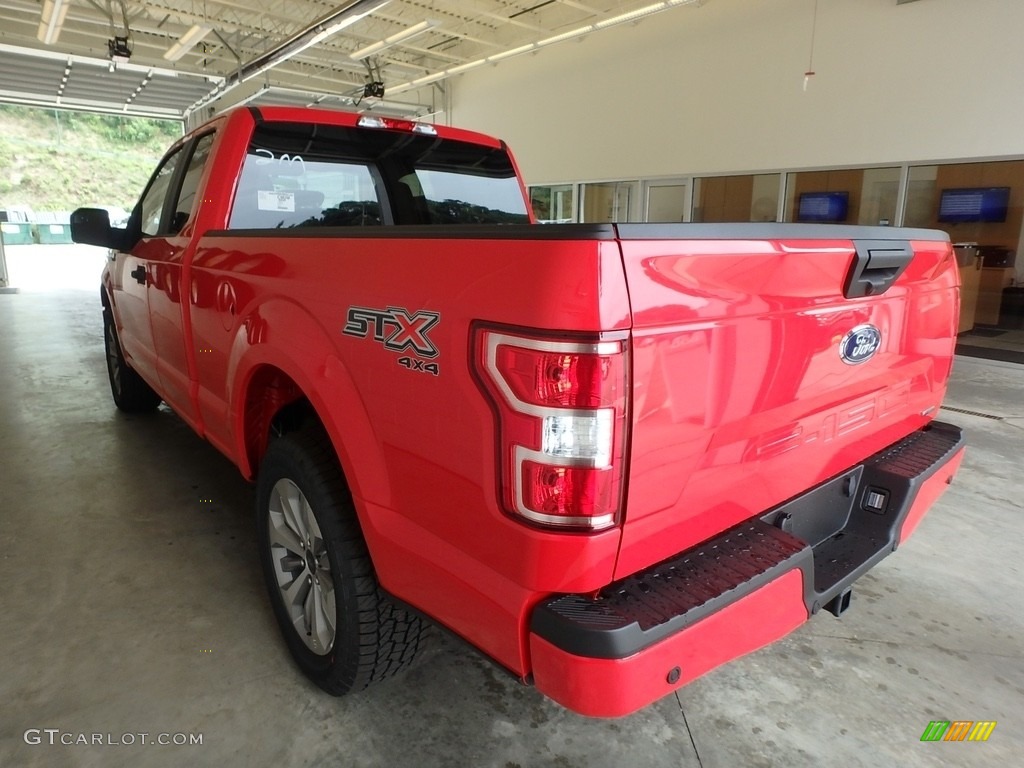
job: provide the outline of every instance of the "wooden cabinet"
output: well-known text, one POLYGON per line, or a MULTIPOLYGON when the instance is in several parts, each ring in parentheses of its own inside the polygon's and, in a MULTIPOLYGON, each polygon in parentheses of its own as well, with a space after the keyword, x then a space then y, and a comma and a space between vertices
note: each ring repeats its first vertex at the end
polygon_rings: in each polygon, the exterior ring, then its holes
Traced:
POLYGON ((1012 285, 1015 275, 1015 268, 991 267, 984 267, 981 272, 975 316, 975 323, 989 325, 998 325, 1003 289, 1012 285))
POLYGON ((707 177, 700 179, 699 220, 703 222, 745 222, 751 220, 751 213, 754 177, 749 175, 739 176, 707 177))
POLYGON ((963 333, 972 329, 976 321, 976 312, 982 273, 981 256, 977 255, 977 249, 971 249, 975 255, 962 260, 958 257, 961 284, 960 295, 960 315, 957 333, 963 333))

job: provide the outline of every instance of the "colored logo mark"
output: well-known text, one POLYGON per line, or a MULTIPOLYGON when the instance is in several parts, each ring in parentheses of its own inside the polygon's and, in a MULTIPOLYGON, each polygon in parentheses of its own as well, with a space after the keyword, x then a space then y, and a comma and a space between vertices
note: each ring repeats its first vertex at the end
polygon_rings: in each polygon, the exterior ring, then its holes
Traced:
POLYGON ((976 741, 980 742, 987 741, 996 727, 997 721, 930 721, 920 739, 921 742, 950 741, 976 741))
POLYGON ((882 339, 880 331, 874 326, 870 324, 863 324, 854 328, 845 335, 840 344, 840 356, 845 363, 853 365, 865 362, 873 356, 880 348, 882 339))

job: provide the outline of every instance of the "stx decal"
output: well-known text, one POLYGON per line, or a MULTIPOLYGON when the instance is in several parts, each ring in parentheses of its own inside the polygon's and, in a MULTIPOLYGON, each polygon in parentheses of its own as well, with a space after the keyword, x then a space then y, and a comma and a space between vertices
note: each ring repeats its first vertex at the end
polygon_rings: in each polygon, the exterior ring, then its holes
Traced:
POLYGON ((388 307, 384 310, 352 306, 348 309, 347 322, 342 332, 347 335, 362 338, 370 336, 390 351, 401 352, 411 350, 423 357, 430 359, 438 357, 439 352, 426 334, 439 322, 440 316, 437 312, 421 311, 410 314, 408 310, 398 307, 388 307))

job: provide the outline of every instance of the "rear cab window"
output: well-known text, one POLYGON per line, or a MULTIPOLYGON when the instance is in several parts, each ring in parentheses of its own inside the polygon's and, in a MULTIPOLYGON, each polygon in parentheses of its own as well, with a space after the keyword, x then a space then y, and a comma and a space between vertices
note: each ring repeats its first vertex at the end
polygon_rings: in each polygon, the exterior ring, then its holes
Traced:
POLYGON ((257 126, 244 160, 229 219, 228 229, 271 229, 325 227, 368 227, 392 224, 510 224, 530 222, 522 190, 506 150, 402 131, 268 121, 257 126))

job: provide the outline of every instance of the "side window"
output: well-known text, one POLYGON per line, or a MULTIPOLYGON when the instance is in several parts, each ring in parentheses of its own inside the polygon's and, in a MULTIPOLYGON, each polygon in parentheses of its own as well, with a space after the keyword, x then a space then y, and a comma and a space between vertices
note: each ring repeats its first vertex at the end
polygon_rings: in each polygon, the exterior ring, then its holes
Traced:
POLYGON ((529 219, 519 181, 514 174, 502 177, 475 175, 461 168, 428 169, 417 168, 415 173, 421 196, 425 198, 430 222, 436 224, 483 223, 491 224, 528 223, 529 219))
POLYGON ((141 232, 143 236, 154 236, 161 233, 160 227, 164 206, 175 172, 184 152, 180 149, 165 159, 151 181, 140 202, 141 208, 141 232))
POLYGON ((168 229, 170 234, 176 234, 192 216, 196 207, 196 197, 201 176, 212 149, 214 134, 210 133, 202 136, 196 140, 192 154, 184 174, 181 188, 168 229))
POLYGON ((269 127, 257 128, 243 164, 229 219, 229 229, 263 229, 330 226, 376 226, 384 223, 374 174, 367 163, 354 160, 332 141, 317 136, 296 142, 289 134, 276 135, 269 127))

